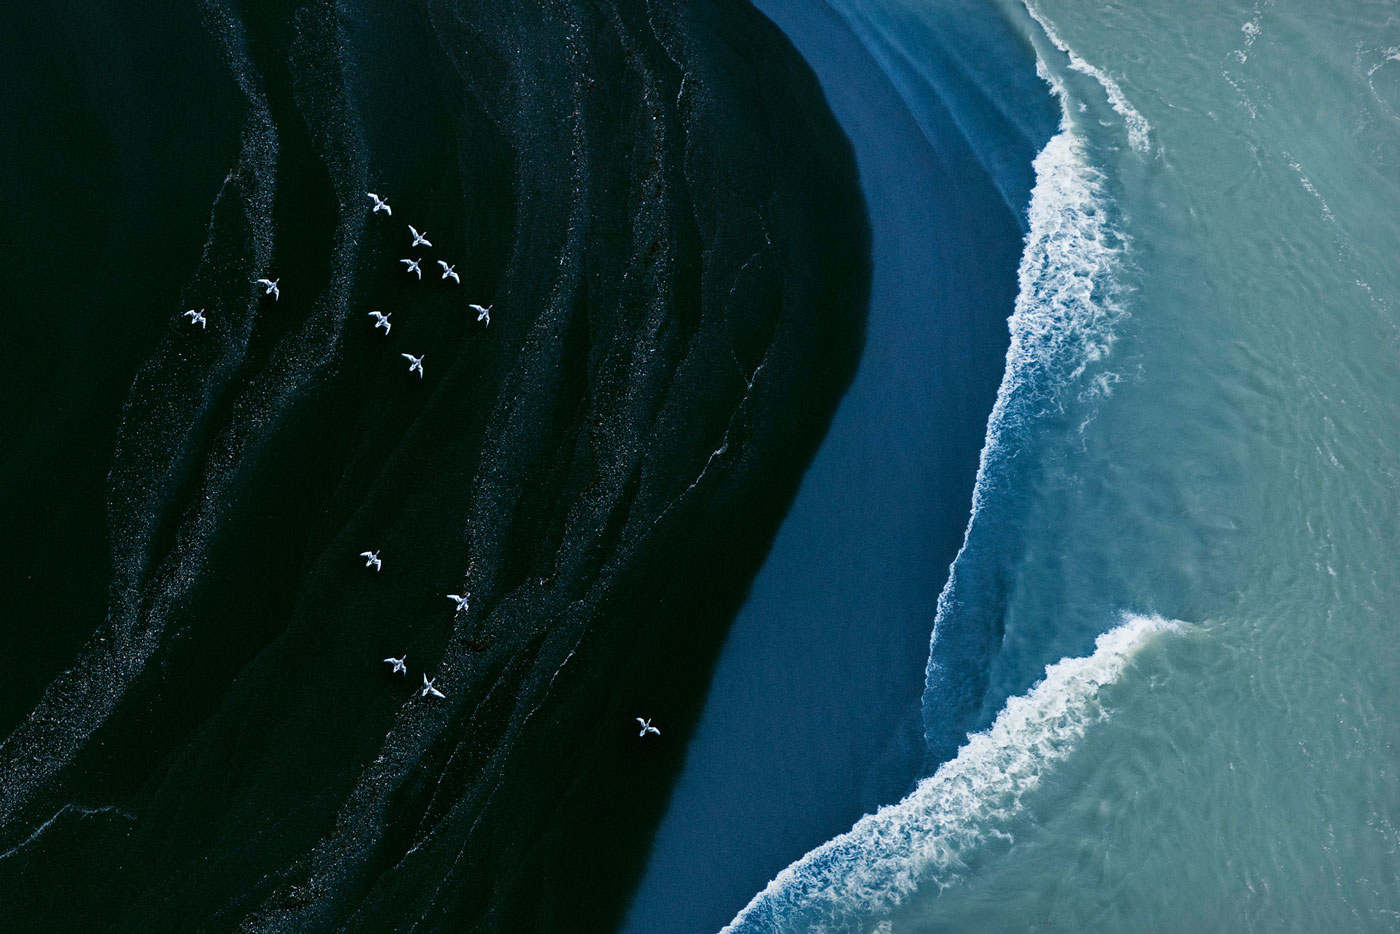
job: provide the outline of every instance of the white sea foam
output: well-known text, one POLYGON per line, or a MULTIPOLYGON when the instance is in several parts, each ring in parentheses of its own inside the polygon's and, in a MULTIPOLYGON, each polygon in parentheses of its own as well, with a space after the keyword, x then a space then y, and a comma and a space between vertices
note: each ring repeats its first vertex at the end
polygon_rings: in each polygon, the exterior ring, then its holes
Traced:
MULTIPOLYGON (((1037 785, 1046 768, 1070 753, 1077 739, 1100 714, 1094 698, 1099 686, 1116 679, 1138 648, 1153 634, 1173 625, 1159 618, 1135 617, 1100 638, 1093 656, 1064 660, 1048 667, 1045 679, 1027 694, 1010 699, 990 730, 976 735, 908 798, 860 821, 851 831, 823 845, 780 873, 725 929, 734 932, 784 930, 860 931, 887 913, 921 883, 950 881, 961 856, 998 833, 998 824, 1019 809, 1022 797, 1037 785)), ((1124 237, 1115 229, 1102 173, 1091 164, 1069 118, 1070 102, 1062 86, 1044 68, 1040 69, 1067 111, 1062 128, 1035 159, 1036 182, 1028 212, 1028 233, 1018 275, 1020 289, 1009 322, 1011 335, 1004 372, 981 455, 967 534, 938 603, 929 662, 929 684, 939 680, 939 632, 956 616, 958 567, 982 510, 1005 481, 1006 465, 1039 418, 1062 409, 1071 398, 1087 403, 1110 390, 1113 380, 1100 365, 1114 342, 1114 324, 1126 313, 1119 301, 1124 237)))
MULTIPOLYGON (((1009 325, 1011 332, 1004 383, 997 403, 1004 410, 1016 393, 1025 392, 1031 374, 1047 370, 1053 384, 1073 386, 1092 364, 1106 357, 1114 340, 1114 323, 1123 315, 1118 284, 1124 238, 1112 225, 1102 173, 1088 163, 1081 140, 1067 128, 1052 138, 1033 163, 1037 179, 1028 210, 1029 230, 1018 274, 1019 290, 1009 325)), ((1058 407, 1057 392, 1047 386, 1037 390, 1037 397, 1058 407)))
POLYGON ((920 886, 954 884, 964 856, 992 839, 1006 839, 1005 823, 1022 810, 1026 796, 1034 792, 1055 764, 1070 756, 1090 726, 1109 715, 1098 699, 1100 688, 1118 681, 1140 650, 1159 633, 1179 629, 1182 624, 1155 616, 1126 616, 1120 625, 1099 636, 1091 656, 1065 658, 1046 667, 1045 677, 1025 694, 1010 698, 988 730, 971 736, 955 758, 947 762, 903 800, 864 817, 848 832, 830 840, 784 870, 737 915, 724 932, 845 932, 881 930, 882 920, 920 886))
MULTIPOLYGON (((1120 302, 1120 270, 1126 239, 1114 228, 1101 174, 1088 160, 1067 115, 1062 128, 1035 159, 1036 182, 1028 211, 1029 230, 1018 273, 1019 291, 1008 323, 1011 334, 1003 377, 991 415, 975 481, 968 527, 937 603, 926 676, 926 703, 939 704, 942 678, 940 644, 960 605, 959 569, 979 518, 992 496, 1007 485, 1007 465, 1037 419, 1062 408, 1067 394, 1088 404, 1111 391, 1116 378, 1099 365, 1112 348, 1116 324, 1126 313, 1120 302)), ((1041 68, 1068 113, 1069 105, 1063 89, 1041 68)), ((926 721, 940 717, 941 710, 925 709, 926 721)))
POLYGON ((1107 73, 1083 59, 1065 42, 1051 23, 1031 0, 1025 0, 1025 7, 1029 14, 1041 28, 1051 43, 1068 57, 1071 69, 1093 78, 1103 89, 1111 106, 1124 120, 1129 142, 1133 149, 1145 153, 1151 150, 1150 136, 1153 128, 1146 119, 1131 103, 1116 80, 1107 73))

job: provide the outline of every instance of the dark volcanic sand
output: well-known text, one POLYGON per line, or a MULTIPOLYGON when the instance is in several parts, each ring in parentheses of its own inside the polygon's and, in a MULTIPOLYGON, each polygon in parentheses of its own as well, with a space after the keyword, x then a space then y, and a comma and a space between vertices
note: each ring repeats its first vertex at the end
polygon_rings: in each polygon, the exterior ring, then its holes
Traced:
POLYGON ((649 4, 207 4, 200 13, 99 3, 3 13, 12 76, 0 170, 22 182, 5 249, 13 258, 34 223, 75 239, 72 268, 44 258, 33 279, 7 282, 4 305, 30 309, 52 279, 47 315, 27 311, 7 378, 24 404, 6 415, 0 526, 28 546, 0 581, 0 612, 35 663, 0 699, 0 894, 7 929, 322 930, 604 931, 616 926, 699 708, 714 655, 859 357, 869 280, 869 237, 850 150, 808 69, 776 29, 744 3, 715 0, 649 4), (410 222, 432 235, 421 284, 403 275, 410 222), (282 277, 282 301, 271 305, 249 286, 264 273, 282 277), (632 717, 654 716, 667 742, 639 742, 632 717), (186 307, 207 307, 210 329, 195 332, 176 316, 186 307), (378 659, 407 652, 412 681, 393 678, 378 659), (449 697, 419 700, 413 687, 425 669, 449 697), (436 257, 460 264, 461 289, 437 279, 436 257), (466 301, 495 302, 490 329, 476 326, 466 301), (368 215, 367 189, 389 195, 395 215, 368 215), (370 330, 368 308, 394 312, 392 336, 370 330), (454 619, 444 593, 471 590, 471 611, 454 619), (426 379, 410 377, 399 352, 425 353, 426 379), (59 383, 36 352, 63 345, 59 383), (364 548, 382 548, 382 574, 358 566, 364 548))

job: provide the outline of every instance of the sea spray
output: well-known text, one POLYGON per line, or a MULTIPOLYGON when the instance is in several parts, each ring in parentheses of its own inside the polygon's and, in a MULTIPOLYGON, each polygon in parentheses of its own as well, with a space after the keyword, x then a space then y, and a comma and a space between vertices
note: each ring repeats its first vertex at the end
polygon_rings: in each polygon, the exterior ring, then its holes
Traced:
POLYGON ((1123 119, 1130 145, 1139 152, 1148 154, 1151 150, 1151 125, 1131 103, 1116 80, 1101 69, 1088 62, 1076 53, 1060 35, 1053 25, 1034 3, 1027 1, 1024 7, 1054 46, 1066 55, 1071 69, 1094 79, 1102 88, 1111 107, 1123 119))
POLYGON ((1025 799, 1057 763, 1071 756, 1090 726, 1109 715, 1098 699, 1100 689, 1119 680, 1138 654, 1158 634, 1181 629, 1181 623, 1156 616, 1127 615, 1121 624, 1099 636, 1092 655, 1066 658, 1046 667, 1044 678, 1025 694, 1010 698, 988 730, 972 735, 954 758, 921 782, 910 796, 858 821, 851 830, 818 847, 781 872, 723 931, 735 934, 782 931, 842 932, 880 929, 880 921, 923 884, 954 884, 963 857, 993 838, 1005 836, 1004 824, 1023 809, 1025 799))
POLYGON ((1113 345, 1115 323, 1126 313, 1119 299, 1125 240, 1115 228, 1102 174, 1090 162, 1067 108, 1062 128, 1033 161, 1037 179, 1028 210, 1029 230, 1018 274, 1019 290, 1009 325, 1011 335, 1004 373, 981 452, 967 530, 939 599, 932 633, 924 699, 925 736, 935 761, 946 758, 957 746, 981 702, 987 658, 995 649, 999 623, 997 572, 999 556, 1015 545, 1014 524, 989 513, 1005 512, 1011 505, 1013 461, 1032 434, 1031 428, 1048 415, 1059 412, 1067 398, 1089 400, 1111 388, 1114 377, 1100 365, 1113 345))

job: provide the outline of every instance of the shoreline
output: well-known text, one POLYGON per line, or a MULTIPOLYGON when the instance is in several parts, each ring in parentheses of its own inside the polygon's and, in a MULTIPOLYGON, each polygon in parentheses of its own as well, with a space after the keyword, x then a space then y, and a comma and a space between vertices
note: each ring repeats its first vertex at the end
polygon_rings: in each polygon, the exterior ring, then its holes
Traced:
MULTIPOLYGON (((628 934, 688 934, 719 929, 781 869, 882 803, 899 799, 925 766, 920 703, 936 599, 964 534, 978 458, 1004 363, 1022 245, 1020 223, 946 111, 926 110, 917 116, 849 25, 833 9, 784 0, 762 0, 756 5, 777 23, 816 72, 836 116, 853 143, 872 226, 872 298, 862 362, 721 652, 703 714, 628 916, 628 934)), ((1035 145, 1027 139, 1027 167, 1035 145)))

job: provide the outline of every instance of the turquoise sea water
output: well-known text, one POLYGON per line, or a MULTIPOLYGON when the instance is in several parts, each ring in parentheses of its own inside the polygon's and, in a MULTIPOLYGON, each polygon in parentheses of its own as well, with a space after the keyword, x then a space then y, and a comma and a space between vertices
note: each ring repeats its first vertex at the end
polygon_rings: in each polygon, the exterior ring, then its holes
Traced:
MULTIPOLYGON (((1059 132, 1038 156, 1005 376, 989 426, 968 532, 934 619, 923 715, 928 742, 943 763, 906 798, 883 808, 783 870, 733 921, 732 931, 1375 931, 1400 929, 1400 645, 1395 636, 1400 587, 1395 511, 1400 451, 1400 15, 1393 3, 1094 4, 1031 0, 998 8, 1027 40, 1064 115, 1059 132)), ((925 0, 850 1, 837 6, 889 43, 942 14, 925 0)))

